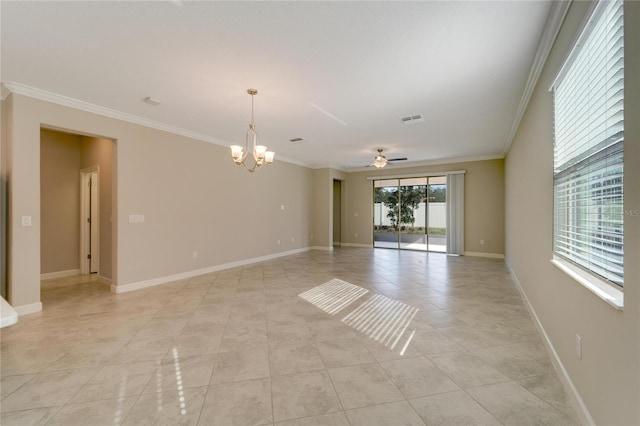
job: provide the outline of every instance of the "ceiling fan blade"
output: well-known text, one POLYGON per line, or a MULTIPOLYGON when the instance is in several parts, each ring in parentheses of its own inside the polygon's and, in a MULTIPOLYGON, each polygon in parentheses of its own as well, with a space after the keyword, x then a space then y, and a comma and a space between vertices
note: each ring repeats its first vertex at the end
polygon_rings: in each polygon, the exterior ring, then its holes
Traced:
POLYGON ((406 157, 398 157, 400 158, 387 159, 388 162, 393 161, 405 161, 409 159, 406 157))

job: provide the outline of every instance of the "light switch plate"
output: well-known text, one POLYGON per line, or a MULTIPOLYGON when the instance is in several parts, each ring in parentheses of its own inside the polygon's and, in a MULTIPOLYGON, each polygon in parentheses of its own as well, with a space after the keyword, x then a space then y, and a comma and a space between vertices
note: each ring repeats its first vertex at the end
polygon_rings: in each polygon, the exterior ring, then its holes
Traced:
POLYGON ((132 223, 141 223, 145 222, 145 216, 143 215, 138 214, 136 215, 129 215, 129 222, 132 223))
POLYGON ((23 227, 28 227, 32 226, 32 217, 30 216, 22 216, 21 218, 21 222, 23 227))

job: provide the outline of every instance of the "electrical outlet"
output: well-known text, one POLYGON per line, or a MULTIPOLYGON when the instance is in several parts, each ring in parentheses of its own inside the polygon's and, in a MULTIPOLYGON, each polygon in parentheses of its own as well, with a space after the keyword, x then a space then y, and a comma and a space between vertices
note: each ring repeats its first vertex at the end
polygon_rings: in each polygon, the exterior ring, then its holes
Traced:
POLYGON ((355 233, 355 238, 357 238, 359 234, 357 233, 355 233))
POLYGON ((192 254, 194 259, 198 257, 198 253, 197 251, 193 251, 193 252, 192 254))
POLYGON ((277 241, 278 246, 279 245, 281 245, 281 241, 279 238, 277 241))
POLYGON ((576 334, 576 345, 575 349, 576 351, 576 355, 578 359, 582 359, 582 339, 580 335, 578 334, 576 334))
POLYGON ((485 240, 481 239, 483 240, 480 240, 480 245, 484 245, 485 244, 485 240))
POLYGON ((293 243, 295 242, 295 238, 293 236, 291 239, 292 244, 293 243))
POLYGON ((21 218, 21 222, 23 227, 28 227, 32 226, 32 217, 30 216, 22 216, 21 218))

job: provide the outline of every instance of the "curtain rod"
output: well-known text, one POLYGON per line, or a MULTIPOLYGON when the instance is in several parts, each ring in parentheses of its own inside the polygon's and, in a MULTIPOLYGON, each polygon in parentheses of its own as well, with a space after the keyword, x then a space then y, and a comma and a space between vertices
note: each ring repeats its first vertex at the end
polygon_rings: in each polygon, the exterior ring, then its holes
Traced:
POLYGON ((454 171, 449 171, 418 173, 413 174, 395 175, 374 176, 370 176, 366 177, 366 180, 379 180, 388 179, 411 178, 415 178, 428 177, 448 175, 459 174, 465 174, 467 170, 458 170, 454 171))

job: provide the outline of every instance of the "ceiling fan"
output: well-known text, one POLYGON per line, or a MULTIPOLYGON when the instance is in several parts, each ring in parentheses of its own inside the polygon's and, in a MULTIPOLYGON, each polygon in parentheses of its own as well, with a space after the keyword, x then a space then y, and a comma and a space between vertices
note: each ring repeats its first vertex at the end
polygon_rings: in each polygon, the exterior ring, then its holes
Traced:
POLYGON ((383 150, 384 149, 377 149, 378 154, 374 157, 374 161, 366 167, 374 166, 377 168, 382 168, 386 166, 388 162, 402 161, 406 161, 408 157, 403 157, 388 159, 382 154, 383 150))

